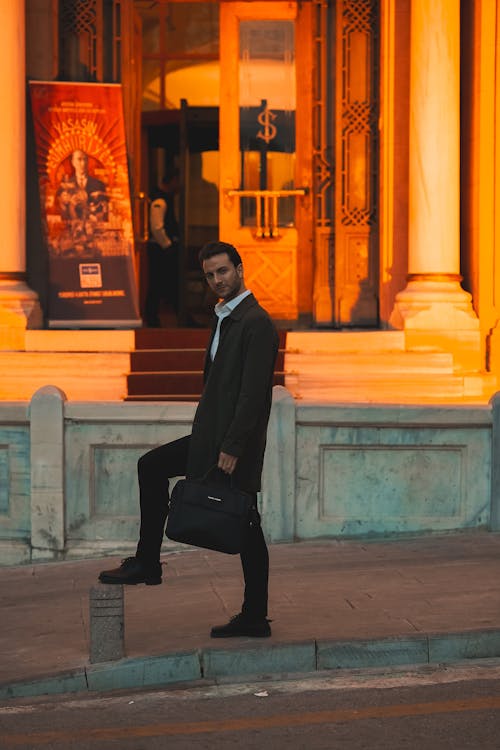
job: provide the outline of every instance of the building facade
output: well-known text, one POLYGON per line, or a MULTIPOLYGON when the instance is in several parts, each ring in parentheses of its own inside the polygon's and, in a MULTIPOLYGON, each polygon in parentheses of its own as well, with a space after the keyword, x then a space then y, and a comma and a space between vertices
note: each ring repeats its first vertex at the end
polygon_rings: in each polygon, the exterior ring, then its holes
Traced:
POLYGON ((145 262, 148 197, 171 167, 179 171, 178 216, 181 230, 181 323, 205 321, 208 307, 196 261, 197 250, 205 241, 218 238, 237 244, 243 255, 247 283, 280 325, 288 329, 285 387, 275 392, 260 505, 270 541, 336 536, 376 535, 500 527, 498 465, 499 401, 492 398, 500 371, 500 218, 500 4, 495 0, 271 0, 194 2, 177 0, 0 0, 0 89, 4 103, 0 155, 8 187, 1 200, 2 248, 0 259, 0 563, 130 551, 137 534, 136 461, 143 451, 190 431, 192 404, 122 404, 133 330, 48 330, 47 265, 42 231, 32 116, 26 94, 27 80, 121 84, 134 221, 136 274, 143 299, 147 268, 145 262))
POLYGON ((10 189, 1 204, 4 243, 0 273, 0 346, 23 349, 24 330, 43 328, 47 313, 32 128, 25 97, 26 79, 122 83, 131 189, 134 198, 138 285, 144 272, 145 202, 164 171, 172 164, 181 171, 179 210, 183 244, 181 296, 188 313, 196 304, 196 250, 205 240, 219 237, 241 248, 249 284, 276 320, 293 328, 403 330, 407 350, 433 346, 452 353, 457 367, 470 371, 497 371, 500 366, 498 337, 499 169, 498 137, 500 8, 496 0, 473 3, 457 0, 338 0, 185 2, 181 0, 27 0, 26 4, 2 2, 2 47, 5 61, 0 85, 7 107, 0 147, 10 189))

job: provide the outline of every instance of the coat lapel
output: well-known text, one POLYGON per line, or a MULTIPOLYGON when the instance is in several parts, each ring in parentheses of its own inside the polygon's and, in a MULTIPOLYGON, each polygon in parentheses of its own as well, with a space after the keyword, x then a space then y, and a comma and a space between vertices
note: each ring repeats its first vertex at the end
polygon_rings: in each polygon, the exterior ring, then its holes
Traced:
POLYGON ((205 354, 204 367, 204 382, 206 382, 212 362, 210 356, 210 352, 217 325, 218 318, 214 314, 212 322, 211 334, 209 340, 205 354))
MULTIPOLYGON (((248 309, 257 304, 257 300, 252 293, 246 296, 229 315, 222 321, 220 330, 219 347, 220 347, 233 321, 238 321, 244 316, 248 309)), ((205 355, 204 370, 204 382, 206 382, 212 363, 210 355, 210 351, 217 326, 218 317, 214 314, 210 339, 207 348, 205 355)))

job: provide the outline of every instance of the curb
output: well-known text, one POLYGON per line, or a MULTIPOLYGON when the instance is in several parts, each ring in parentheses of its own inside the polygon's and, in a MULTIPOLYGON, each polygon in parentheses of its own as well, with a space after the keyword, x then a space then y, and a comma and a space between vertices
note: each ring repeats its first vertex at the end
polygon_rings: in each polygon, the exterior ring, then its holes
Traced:
POLYGON ((315 640, 285 644, 281 643, 231 649, 208 649, 129 659, 92 665, 50 676, 0 685, 0 700, 48 695, 157 687, 175 683, 248 677, 255 679, 269 678, 297 673, 312 673, 316 671, 447 663, 458 661, 500 657, 500 629, 386 638, 371 640, 327 641, 315 640))

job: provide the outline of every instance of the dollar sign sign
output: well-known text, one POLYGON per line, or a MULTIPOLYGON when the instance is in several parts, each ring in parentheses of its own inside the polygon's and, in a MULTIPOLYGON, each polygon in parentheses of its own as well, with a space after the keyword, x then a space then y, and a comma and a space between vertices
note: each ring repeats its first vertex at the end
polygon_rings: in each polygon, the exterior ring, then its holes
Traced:
POLYGON ((277 115, 266 107, 257 117, 259 124, 263 126, 264 130, 260 130, 257 134, 257 138, 261 138, 267 144, 276 137, 277 130, 276 126, 271 122, 277 118, 277 115))

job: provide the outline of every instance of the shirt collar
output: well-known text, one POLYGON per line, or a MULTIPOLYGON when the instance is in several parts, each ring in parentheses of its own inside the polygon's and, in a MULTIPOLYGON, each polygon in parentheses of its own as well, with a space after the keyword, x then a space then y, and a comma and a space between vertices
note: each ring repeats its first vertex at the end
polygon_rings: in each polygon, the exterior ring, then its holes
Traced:
POLYGON ((218 317, 225 316, 229 315, 237 306, 244 298, 251 294, 251 291, 247 289, 243 292, 234 298, 226 302, 223 301, 216 304, 214 309, 215 313, 218 317))

